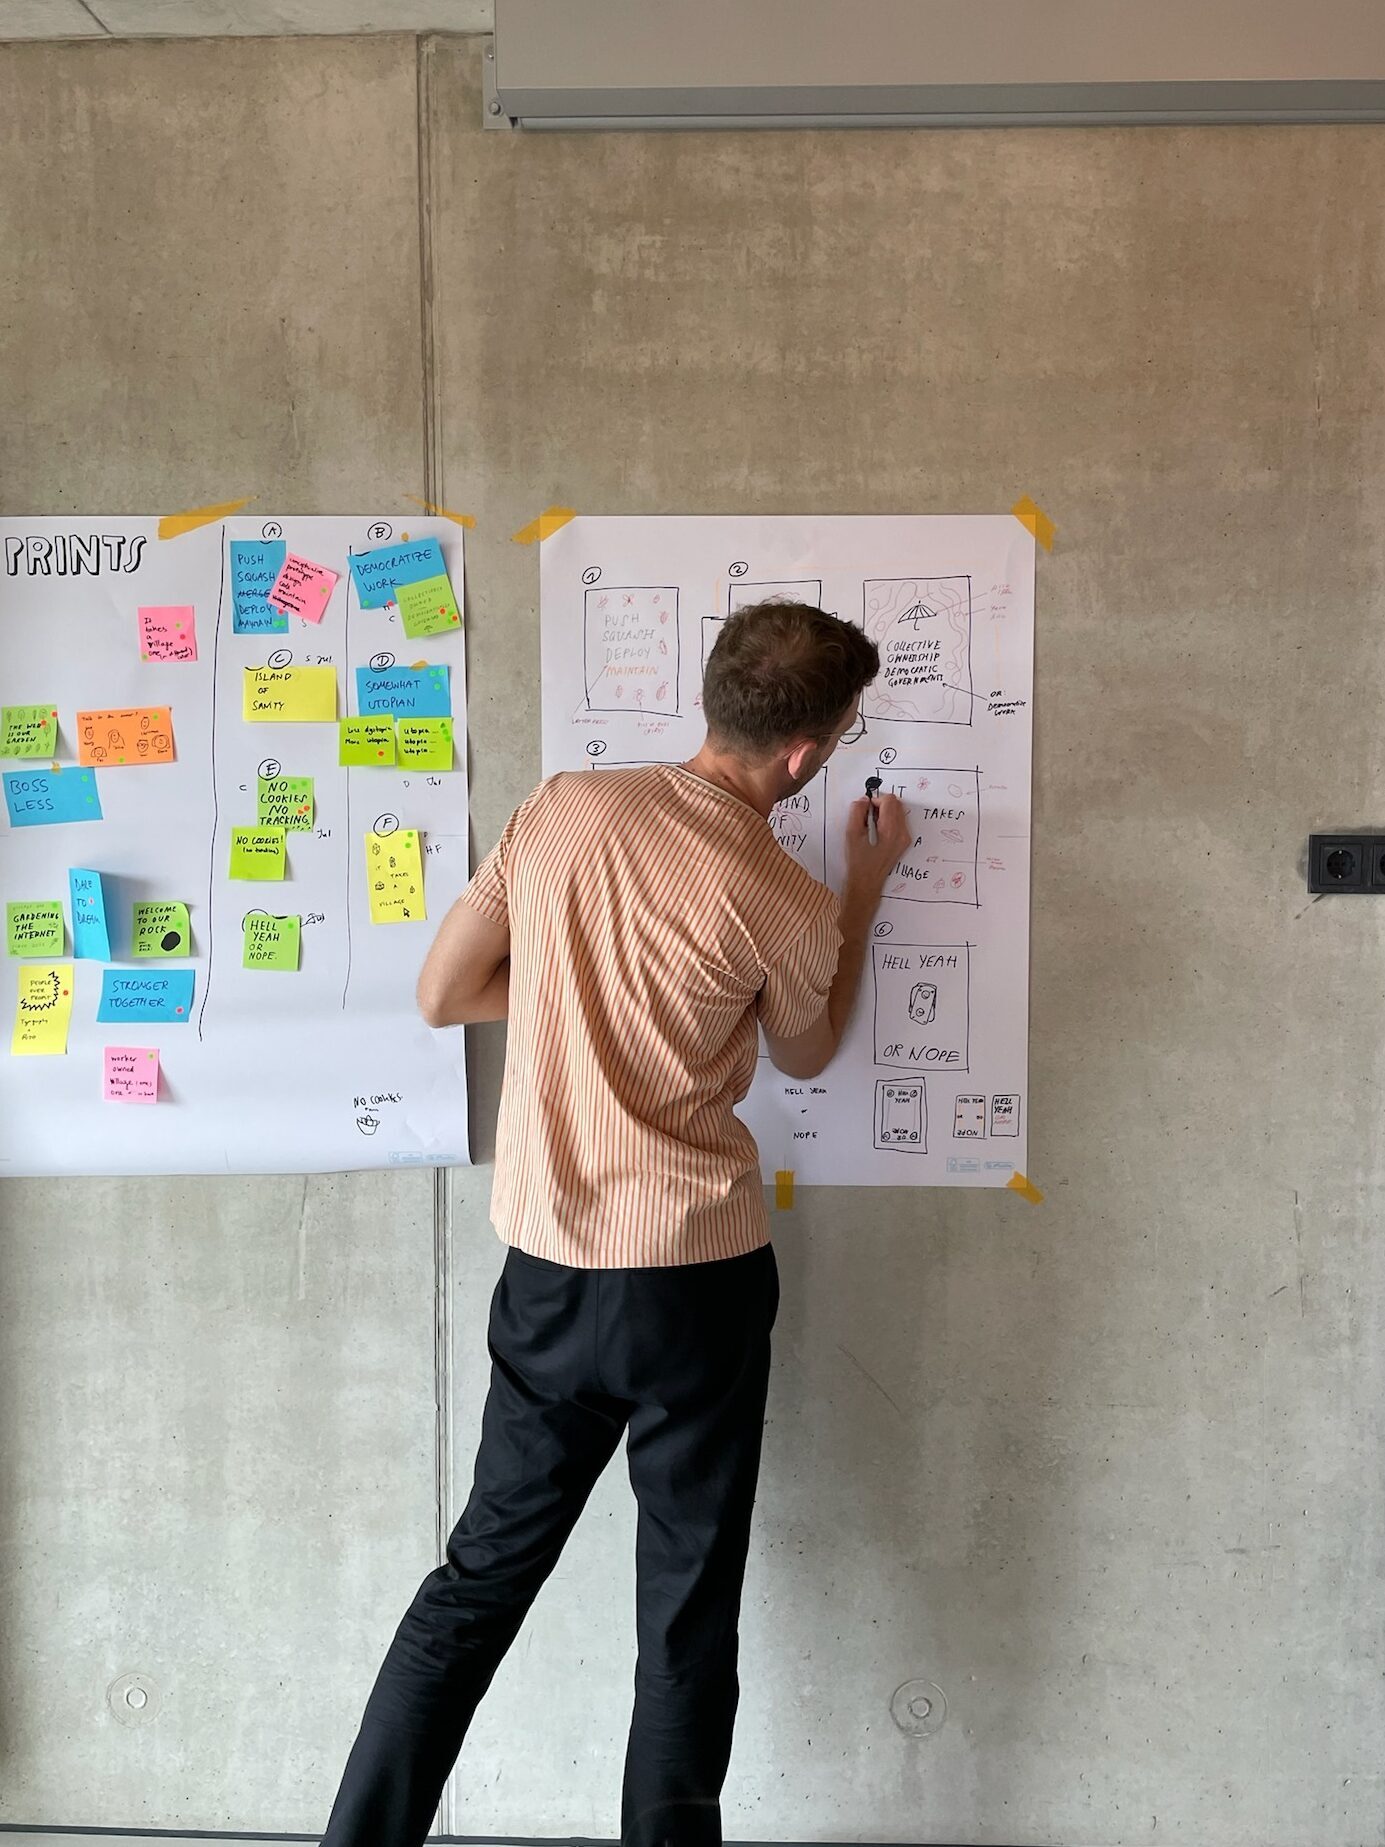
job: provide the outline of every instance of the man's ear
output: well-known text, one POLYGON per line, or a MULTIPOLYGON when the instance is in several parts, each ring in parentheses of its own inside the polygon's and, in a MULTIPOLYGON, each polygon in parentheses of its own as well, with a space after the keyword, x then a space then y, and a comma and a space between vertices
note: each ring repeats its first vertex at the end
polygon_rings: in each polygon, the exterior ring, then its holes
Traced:
POLYGON ((784 760, 787 773, 792 780, 796 780, 800 777, 815 751, 816 746, 812 740, 806 740, 794 746, 784 760))

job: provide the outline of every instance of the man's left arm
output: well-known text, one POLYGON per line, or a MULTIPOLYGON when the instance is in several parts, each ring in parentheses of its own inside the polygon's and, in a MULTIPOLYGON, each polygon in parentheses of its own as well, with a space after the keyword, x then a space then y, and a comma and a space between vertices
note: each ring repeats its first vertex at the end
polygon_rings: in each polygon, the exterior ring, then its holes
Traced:
POLYGON ((503 1020, 508 1012, 510 934, 508 923, 500 923, 463 897, 458 899, 447 914, 421 969, 416 994, 423 1018, 430 1026, 439 1027, 503 1020))

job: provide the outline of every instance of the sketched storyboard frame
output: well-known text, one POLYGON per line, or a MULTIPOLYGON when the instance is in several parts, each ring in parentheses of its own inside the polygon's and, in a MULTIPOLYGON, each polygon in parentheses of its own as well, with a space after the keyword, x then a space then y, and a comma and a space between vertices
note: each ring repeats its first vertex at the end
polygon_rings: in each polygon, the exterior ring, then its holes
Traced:
POLYGON ((878 644, 882 672, 862 700, 862 721, 812 783, 777 807, 769 821, 782 846, 818 880, 839 888, 846 812, 872 774, 909 805, 914 838, 888 877, 854 1016, 836 1060, 813 1082, 786 1080, 763 1055, 740 1113, 756 1135, 766 1176, 790 1168, 802 1184, 1003 1186, 1026 1166, 1030 845, 1035 541, 1012 514, 949 516, 699 517, 575 518, 542 544, 543 770, 608 770, 689 759, 702 744, 701 675, 727 620, 739 607, 771 598, 810 602, 861 626, 878 644))

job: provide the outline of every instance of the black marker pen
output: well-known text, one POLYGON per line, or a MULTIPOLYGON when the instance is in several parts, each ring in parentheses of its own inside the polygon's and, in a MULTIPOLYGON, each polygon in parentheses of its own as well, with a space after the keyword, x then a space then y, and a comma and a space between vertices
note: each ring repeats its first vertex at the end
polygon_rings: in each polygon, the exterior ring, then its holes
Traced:
POLYGON ((882 786, 883 778, 877 775, 866 779, 865 792, 869 803, 868 818, 868 837, 870 845, 874 846, 878 844, 877 822, 877 808, 875 798, 882 786))

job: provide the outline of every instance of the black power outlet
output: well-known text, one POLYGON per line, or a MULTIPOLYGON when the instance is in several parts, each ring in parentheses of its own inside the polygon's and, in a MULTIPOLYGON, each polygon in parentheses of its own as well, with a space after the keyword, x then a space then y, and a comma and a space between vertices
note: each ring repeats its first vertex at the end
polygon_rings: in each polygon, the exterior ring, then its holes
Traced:
POLYGON ((1316 894, 1332 892, 1385 894, 1385 837, 1366 834, 1324 834, 1309 836, 1308 890, 1316 894))

